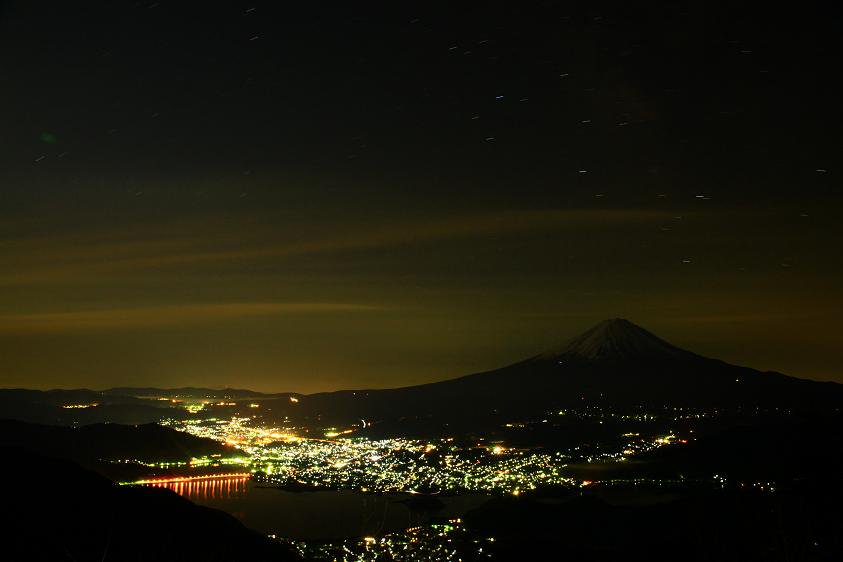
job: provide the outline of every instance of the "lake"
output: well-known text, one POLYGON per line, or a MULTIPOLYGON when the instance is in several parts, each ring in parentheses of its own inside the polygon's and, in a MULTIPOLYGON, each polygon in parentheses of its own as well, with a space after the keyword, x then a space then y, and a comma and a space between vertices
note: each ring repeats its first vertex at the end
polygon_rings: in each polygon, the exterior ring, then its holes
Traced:
POLYGON ((168 488, 198 504, 223 510, 238 518, 247 526, 266 534, 299 539, 335 539, 352 537, 373 536, 439 520, 460 517, 466 512, 484 503, 490 497, 482 494, 471 494, 438 498, 445 506, 433 512, 413 509, 401 501, 414 497, 409 494, 391 494, 379 495, 345 491, 290 492, 268 487, 244 477, 161 484, 157 486, 168 488))

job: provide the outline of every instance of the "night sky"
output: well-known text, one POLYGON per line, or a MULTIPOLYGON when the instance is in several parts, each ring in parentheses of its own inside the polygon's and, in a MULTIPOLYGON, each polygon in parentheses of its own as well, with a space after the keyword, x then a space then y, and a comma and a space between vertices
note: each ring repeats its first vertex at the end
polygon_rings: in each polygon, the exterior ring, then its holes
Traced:
POLYGON ((28 0, 0 3, 0 366, 1 386, 102 388, 119 385, 228 386, 297 391, 394 386, 437 380, 512 363, 565 340, 607 317, 626 317, 682 347, 740 364, 843 383, 842 141, 839 14, 812 2, 735 8, 736 2, 390 2, 161 2, 28 0))

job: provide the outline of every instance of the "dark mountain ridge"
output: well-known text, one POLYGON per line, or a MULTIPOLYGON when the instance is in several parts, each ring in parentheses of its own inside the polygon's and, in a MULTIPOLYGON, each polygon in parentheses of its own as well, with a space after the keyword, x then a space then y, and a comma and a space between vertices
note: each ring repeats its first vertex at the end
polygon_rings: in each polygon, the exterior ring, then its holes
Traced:
POLYGON ((189 462, 192 458, 210 456, 217 458, 240 456, 241 452, 216 441, 192 435, 156 424, 133 426, 110 423, 88 425, 77 427, 42 425, 13 420, 0 420, 0 451, 23 450, 36 454, 69 460, 117 481, 132 481, 161 474, 173 473, 173 468, 157 468, 154 464, 164 462, 189 462))
POLYGON ((86 389, 70 389, 36 390, 16 388, 12 389, 0 389, 0 419, 16 419, 36 423, 68 425, 110 422, 130 424, 140 424, 156 422, 164 418, 183 418, 187 412, 171 407, 170 403, 157 400, 147 400, 133 396, 114 394, 86 389))
POLYGON ((146 387, 114 387, 101 392, 106 395, 112 396, 147 397, 158 397, 198 399, 232 399, 259 398, 273 395, 247 389, 229 388, 215 389, 203 387, 188 387, 168 388, 146 387))
POLYGON ((188 461, 192 458, 208 455, 233 455, 235 450, 211 439, 202 438, 155 424, 132 426, 117 424, 95 424, 78 427, 54 426, 28 423, 14 420, 0 420, 0 447, 6 448, 15 447, 54 457, 83 461, 100 459, 109 460, 133 459, 152 462, 188 461))

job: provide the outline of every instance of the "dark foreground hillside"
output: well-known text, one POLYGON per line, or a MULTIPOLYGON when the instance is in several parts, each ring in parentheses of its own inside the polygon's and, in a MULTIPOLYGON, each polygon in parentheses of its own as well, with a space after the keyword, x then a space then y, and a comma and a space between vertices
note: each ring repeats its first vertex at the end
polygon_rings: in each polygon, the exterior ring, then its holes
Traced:
POLYGON ((6 484, 3 508, 10 518, 0 529, 0 559, 11 562, 40 560, 85 562, 152 561, 250 562, 296 560, 296 556, 281 545, 245 527, 233 517, 221 511, 198 506, 169 490, 156 488, 121 487, 98 475, 70 462, 43 457, 21 450, 5 450, 0 476, 6 484))
POLYGON ((632 496, 624 491, 627 501, 631 496, 640 502, 620 504, 605 500, 591 490, 565 498, 502 498, 493 500, 465 516, 466 525, 480 536, 496 536, 494 552, 499 560, 656 561, 840 561, 843 549, 840 489, 815 482, 795 483, 773 495, 759 491, 711 490, 684 494, 679 498, 657 495, 647 499, 644 489, 632 496))
POLYGON ((839 416, 752 427, 732 428, 700 438, 686 445, 662 448, 633 461, 569 467, 572 474, 593 484, 576 489, 537 490, 518 497, 496 498, 465 516, 466 525, 481 536, 496 536, 495 551, 501 560, 555 559, 649 561, 827 561, 843 559, 843 488, 839 481, 843 466, 839 453, 843 426, 839 416))

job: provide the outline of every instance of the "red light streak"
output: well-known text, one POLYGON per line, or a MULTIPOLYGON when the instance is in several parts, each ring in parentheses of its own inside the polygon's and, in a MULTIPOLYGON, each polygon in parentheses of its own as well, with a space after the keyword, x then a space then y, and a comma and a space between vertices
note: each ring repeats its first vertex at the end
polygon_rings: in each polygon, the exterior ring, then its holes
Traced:
POLYGON ((163 478, 138 482, 133 484, 170 489, 180 495, 194 500, 225 499, 239 496, 246 491, 246 483, 251 475, 247 473, 210 475, 190 477, 183 477, 163 478))
POLYGON ((190 482, 206 480, 235 479, 245 479, 250 477, 252 473, 228 473, 226 474, 218 474, 178 477, 177 476, 140 480, 129 483, 135 485, 147 485, 168 484, 190 482))

